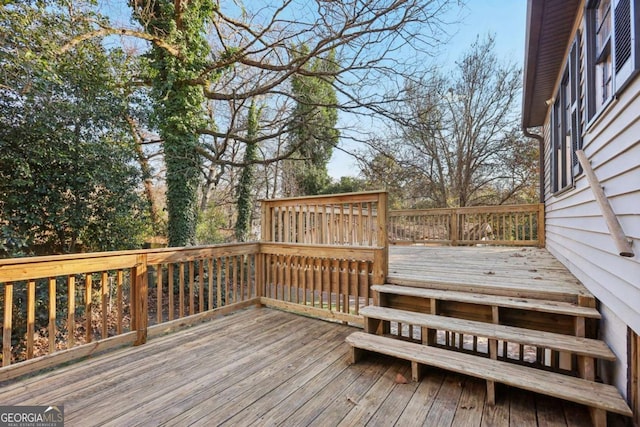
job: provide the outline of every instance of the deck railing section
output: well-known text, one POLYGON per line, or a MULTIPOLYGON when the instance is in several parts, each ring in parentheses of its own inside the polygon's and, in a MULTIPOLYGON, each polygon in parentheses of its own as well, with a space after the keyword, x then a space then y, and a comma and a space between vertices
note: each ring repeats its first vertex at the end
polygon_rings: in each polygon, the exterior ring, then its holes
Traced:
POLYGON ((387 275, 388 249, 386 229, 387 207, 387 192, 367 192, 336 195, 270 200, 262 201, 262 222, 261 253, 264 279, 262 288, 263 302, 282 308, 296 310, 345 321, 362 321, 357 315, 360 307, 368 304, 373 296, 369 290, 371 285, 383 283, 387 275))
POLYGON ((490 245, 532 246, 544 247, 544 204, 528 204, 526 205, 510 205, 414 210, 400 210, 390 211, 388 227, 389 240, 390 244, 436 244, 467 245, 479 244, 490 245))
POLYGON ((172 328, 194 323, 219 314, 260 303, 303 312, 316 316, 363 323, 357 311, 371 301, 370 285, 383 283, 387 273, 386 192, 370 192, 263 202, 263 242, 243 243, 210 246, 80 254, 0 260, 0 316, 3 331, 0 381, 121 345, 145 343, 148 335, 161 334, 172 328))
POLYGON ((255 268, 259 245, 255 243, 189 248, 180 248, 83 254, 0 260, 0 284, 2 288, 2 366, 6 367, 16 362, 24 362, 43 356, 49 357, 49 364, 60 363, 100 349, 129 343, 144 344, 151 325, 170 323, 175 320, 205 314, 219 308, 255 299, 257 295, 255 268))

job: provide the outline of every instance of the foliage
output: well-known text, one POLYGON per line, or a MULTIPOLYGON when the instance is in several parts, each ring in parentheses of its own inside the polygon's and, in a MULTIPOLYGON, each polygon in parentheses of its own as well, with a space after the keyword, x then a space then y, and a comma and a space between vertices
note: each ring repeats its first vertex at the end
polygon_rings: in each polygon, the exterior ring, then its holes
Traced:
MULTIPOLYGON (((289 162, 290 176, 285 183, 286 195, 311 195, 320 194, 329 186, 331 181, 327 169, 327 164, 331 157, 333 149, 339 141, 339 132, 336 128, 338 116, 336 107, 338 103, 336 92, 332 82, 339 69, 335 56, 335 52, 331 51, 325 57, 317 58, 307 67, 302 68, 316 75, 295 74, 292 80, 292 91, 296 104, 293 114, 293 119, 290 125, 290 145, 294 150, 294 160, 289 162)), ((305 55, 308 51, 307 47, 303 46, 299 55, 305 55)))
POLYGON ((324 189, 322 194, 330 194, 347 193, 358 192, 366 190, 366 185, 365 181, 359 178, 348 176, 343 176, 337 181, 333 181, 326 187, 324 189))
POLYGON ((240 181, 238 185, 237 210, 237 216, 235 228, 235 236, 237 241, 242 242, 247 241, 250 230, 254 202, 252 192, 255 179, 255 167, 254 163, 257 159, 257 154, 258 144, 254 142, 258 134, 260 112, 256 110, 255 102, 252 102, 249 108, 247 122, 247 138, 248 142, 246 145, 243 162, 245 164, 241 172, 240 181))
MULTIPOLYGON (((365 115, 384 112, 389 103, 381 88, 388 82, 395 84, 399 76, 413 76, 416 52, 428 53, 445 35, 443 17, 449 9, 461 5, 459 0, 354 0, 347 2, 319 2, 311 9, 307 0, 294 0, 275 5, 265 2, 216 2, 210 0, 175 1, 169 0, 128 0, 133 25, 123 25, 114 18, 109 21, 77 18, 83 23, 84 32, 56 41, 61 55, 93 39, 109 35, 109 43, 130 47, 132 37, 134 49, 147 50, 142 62, 147 66, 147 72, 131 74, 130 86, 151 86, 155 121, 149 130, 158 133, 162 149, 157 151, 167 168, 163 171, 166 180, 169 245, 189 245, 195 240, 196 191, 200 182, 198 171, 208 161, 200 208, 207 205, 209 190, 222 180, 233 188, 236 168, 244 166, 236 157, 247 143, 243 129, 235 125, 248 100, 263 97, 275 113, 266 115, 260 138, 260 160, 255 161, 273 182, 265 181, 264 192, 276 197, 282 161, 293 156, 310 172, 300 180, 314 192, 328 183, 325 167, 307 161, 313 155, 299 152, 302 139, 287 146, 283 144, 291 130, 302 126, 288 126, 291 119, 316 119, 314 114, 290 115, 295 106, 311 105, 292 90, 292 76, 315 83, 322 82, 343 94, 340 104, 331 100, 330 107, 365 115), (320 65, 330 57, 337 58, 329 62, 341 64, 340 70, 328 72, 320 65), (291 44, 309 47, 306 51, 292 54, 291 44), (218 117, 220 109, 229 113, 222 120, 218 117), (218 171, 226 175, 218 182, 218 171)), ((58 0, 72 11, 79 7, 99 9, 109 3, 80 0, 58 0)), ((151 201, 148 176, 142 161, 147 199, 151 201)), ((150 203, 150 214, 157 230, 158 210, 150 203)), ((311 144, 315 154, 327 151, 311 144)), ((319 139, 329 141, 332 137, 319 139)))
POLYGON ((196 230, 197 243, 204 245, 227 242, 229 240, 229 236, 224 230, 227 223, 227 215, 225 211, 214 203, 212 203, 204 210, 199 212, 196 230))
POLYGON ((205 26, 215 7, 211 0, 198 0, 190 2, 187 8, 174 9, 180 3, 167 0, 153 1, 131 0, 135 17, 148 33, 163 39, 179 49, 179 56, 170 53, 164 48, 154 45, 148 55, 149 67, 149 79, 152 85, 151 96, 154 102, 154 113, 155 123, 164 142, 164 156, 166 171, 169 246, 185 246, 194 244, 196 240, 197 206, 197 190, 199 182, 200 158, 198 152, 199 140, 197 129, 204 125, 203 96, 202 88, 185 84, 186 80, 197 78, 209 59, 209 48, 205 35, 205 26))
POLYGON ((393 157, 388 155, 378 153, 361 165, 362 175, 367 189, 372 190, 386 189, 389 193, 388 202, 390 209, 417 208, 416 203, 423 193, 423 189, 416 188, 413 184, 413 175, 409 170, 405 168, 393 157))
POLYGON ((54 7, 44 9, 26 4, 3 8, 0 12, 0 25, 3 35, 0 53, 1 75, 0 104, 0 222, 3 228, 3 256, 15 255, 16 248, 24 253, 44 254, 131 248, 139 246, 145 226, 138 193, 139 173, 132 165, 133 147, 123 119, 127 110, 126 99, 119 89, 116 69, 122 58, 117 50, 107 54, 98 38, 74 49, 73 55, 56 56, 53 51, 56 38, 66 38, 87 29, 72 23, 73 17, 54 7), (6 242, 21 242, 18 246, 6 242))

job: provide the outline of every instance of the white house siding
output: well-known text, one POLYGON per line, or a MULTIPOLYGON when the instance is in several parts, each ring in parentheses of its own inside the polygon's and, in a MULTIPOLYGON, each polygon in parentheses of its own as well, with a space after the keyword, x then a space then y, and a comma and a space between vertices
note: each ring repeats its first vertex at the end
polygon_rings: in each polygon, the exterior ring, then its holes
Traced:
POLYGON ((546 241, 548 250, 562 262, 600 301, 604 318, 600 332, 620 360, 615 366, 605 366, 602 375, 617 385, 622 394, 626 393, 627 355, 627 325, 640 334, 640 77, 637 77, 616 100, 611 103, 587 128, 583 141, 583 148, 627 236, 633 240, 634 258, 620 257, 585 176, 580 174, 575 180, 575 188, 555 196, 551 194, 550 179, 550 157, 549 114, 544 127, 546 151, 545 163, 546 241))
POLYGON ((622 395, 626 397, 627 389, 626 385, 628 368, 627 351, 626 341, 627 337, 626 332, 626 326, 612 310, 602 304, 600 310, 602 317, 600 324, 600 334, 602 339, 606 338, 612 350, 617 357, 617 362, 600 362, 599 367, 599 374, 605 383, 617 385, 622 395))

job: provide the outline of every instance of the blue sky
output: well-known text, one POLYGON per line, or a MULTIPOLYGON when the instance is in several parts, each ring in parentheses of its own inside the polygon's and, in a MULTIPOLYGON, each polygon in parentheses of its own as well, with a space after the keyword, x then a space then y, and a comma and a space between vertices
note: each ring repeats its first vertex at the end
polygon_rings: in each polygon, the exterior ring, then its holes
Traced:
MULTIPOLYGON (((471 44, 478 38, 492 33, 495 37, 497 56, 504 61, 512 61, 522 67, 524 58, 525 26, 527 0, 466 0, 466 5, 456 10, 447 20, 459 22, 449 27, 450 39, 443 47, 441 54, 434 60, 446 67, 453 67, 456 61, 471 44)), ((355 161, 349 156, 336 149, 329 165, 329 174, 336 179, 347 175, 356 176, 359 170, 355 161)), ((107 14, 118 23, 122 25, 127 25, 129 20, 129 10, 126 6, 125 0, 97 0, 103 12, 107 14)), ((425 58, 425 63, 432 63, 435 58, 425 58)))
MULTIPOLYGON (((451 26, 451 39, 436 60, 444 66, 452 66, 477 38, 490 34, 495 35, 496 52, 500 60, 507 62, 511 61, 522 67, 524 61, 525 27, 527 0, 468 0, 466 5, 460 10, 459 23, 451 26)), ((356 162, 349 156, 340 151, 336 150, 332 159, 328 166, 329 174, 335 179, 348 175, 355 176, 358 171, 356 162)), ((455 16, 450 19, 456 20, 455 16)))

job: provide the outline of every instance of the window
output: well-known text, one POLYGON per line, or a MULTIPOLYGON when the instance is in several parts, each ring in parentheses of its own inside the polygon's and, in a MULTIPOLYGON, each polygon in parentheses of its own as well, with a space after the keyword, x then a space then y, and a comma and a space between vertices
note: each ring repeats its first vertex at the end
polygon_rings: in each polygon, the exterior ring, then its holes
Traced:
POLYGON ((589 120, 608 103, 615 94, 619 93, 636 73, 639 67, 638 43, 640 43, 638 31, 638 16, 640 0, 593 0, 588 3, 586 28, 587 46, 587 112, 589 120))
POLYGON ((580 37, 579 33, 570 51, 570 53, 558 93, 552 109, 551 122, 551 186, 554 193, 564 190, 573 185, 573 177, 581 172, 575 151, 582 148, 582 135, 580 75, 580 37))

